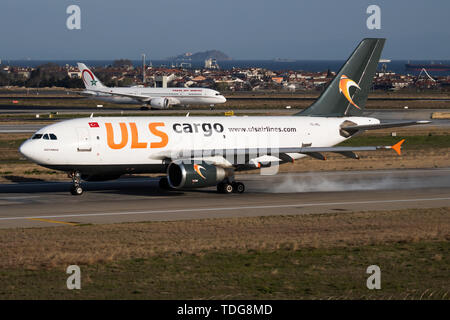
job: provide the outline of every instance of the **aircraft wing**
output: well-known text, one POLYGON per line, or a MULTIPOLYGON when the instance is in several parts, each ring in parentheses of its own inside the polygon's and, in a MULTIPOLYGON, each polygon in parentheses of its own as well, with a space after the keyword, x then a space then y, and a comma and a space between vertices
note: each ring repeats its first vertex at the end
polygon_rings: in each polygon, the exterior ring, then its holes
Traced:
POLYGON ((66 92, 69 93, 75 94, 83 96, 93 95, 94 94, 92 91, 84 90, 71 90, 67 89, 66 92), (92 92, 93 93, 90 93, 88 92, 92 92))
MULTIPOLYGON (((225 159, 232 159, 233 163, 243 162, 243 164, 249 163, 253 159, 265 156, 274 156, 283 161, 293 161, 293 158, 288 155, 291 154, 298 153, 305 154, 318 159, 324 160, 326 159, 320 152, 328 152, 339 153, 350 158, 358 159, 359 157, 353 152, 364 151, 389 150, 392 149, 399 155, 401 154, 401 146, 405 140, 404 139, 391 146, 372 146, 350 147, 295 147, 289 148, 267 149, 247 148, 249 149, 216 149, 194 150, 180 150, 169 155, 162 153, 158 156, 162 159, 177 160, 211 159, 212 163, 217 161, 212 158, 225 159)), ((222 165, 223 164, 220 160, 218 164, 222 165)))
POLYGON ((97 97, 97 93, 95 91, 89 90, 83 90, 85 91, 72 92, 76 93, 81 96, 86 97, 95 97, 93 98, 97 97))
POLYGON ((127 97, 135 99, 143 102, 147 102, 151 100, 153 98, 147 95, 143 95, 131 93, 120 93, 112 91, 104 90, 95 90, 98 92, 113 95, 127 97))
POLYGON ((361 125, 353 125, 345 126, 340 129, 342 129, 349 132, 353 132, 363 130, 372 130, 388 128, 399 127, 414 125, 427 124, 431 123, 431 121, 423 120, 419 120, 421 121, 411 121, 389 122, 377 124, 361 125))

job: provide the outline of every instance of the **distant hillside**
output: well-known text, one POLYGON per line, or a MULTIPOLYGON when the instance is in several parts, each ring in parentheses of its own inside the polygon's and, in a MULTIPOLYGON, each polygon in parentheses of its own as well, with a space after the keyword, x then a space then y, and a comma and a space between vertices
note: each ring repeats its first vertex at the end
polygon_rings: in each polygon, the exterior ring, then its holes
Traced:
POLYGON ((193 53, 186 53, 176 56, 167 58, 169 59, 167 60, 178 60, 199 61, 203 61, 210 58, 215 59, 218 61, 228 60, 232 59, 224 53, 220 51, 216 50, 208 50, 208 51, 193 53))

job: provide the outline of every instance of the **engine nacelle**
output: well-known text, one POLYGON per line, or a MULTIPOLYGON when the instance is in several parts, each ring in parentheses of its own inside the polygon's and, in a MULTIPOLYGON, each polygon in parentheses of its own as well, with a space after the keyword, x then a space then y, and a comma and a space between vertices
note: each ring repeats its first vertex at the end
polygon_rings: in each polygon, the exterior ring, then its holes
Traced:
POLYGON ((194 163, 184 163, 181 161, 174 161, 168 166, 167 173, 168 181, 171 187, 178 189, 181 188, 194 188, 215 186, 216 185, 227 177, 233 174, 233 169, 225 169, 206 162, 194 163))
POLYGON ((165 109, 169 108, 170 104, 170 102, 168 98, 154 98, 150 100, 150 104, 153 108, 160 109, 165 109))

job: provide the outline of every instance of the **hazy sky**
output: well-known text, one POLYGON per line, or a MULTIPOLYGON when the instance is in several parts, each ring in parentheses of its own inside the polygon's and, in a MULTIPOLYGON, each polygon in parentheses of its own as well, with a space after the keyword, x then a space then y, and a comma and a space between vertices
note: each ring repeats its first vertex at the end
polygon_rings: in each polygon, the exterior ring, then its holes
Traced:
POLYGON ((450 0, 390 0, 382 1, 350 0, 269 0, 120 0, 0 0, 0 59, 107 59, 124 58, 139 59, 142 52, 152 59, 160 59, 186 52, 194 52, 217 48, 235 59, 272 59, 276 57, 298 59, 345 59, 363 37, 387 37, 383 57, 394 59, 450 59, 450 0), (366 9, 372 3, 381 7, 381 30, 368 30, 366 26, 366 9), (66 21, 69 16, 66 12, 67 7, 74 4, 81 8, 81 30, 67 30, 66 21))

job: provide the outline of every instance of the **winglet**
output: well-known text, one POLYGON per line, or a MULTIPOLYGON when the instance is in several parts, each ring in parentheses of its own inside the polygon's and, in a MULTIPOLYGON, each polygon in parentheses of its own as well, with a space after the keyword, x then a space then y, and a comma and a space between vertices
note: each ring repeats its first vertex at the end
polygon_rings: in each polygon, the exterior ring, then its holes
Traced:
POLYGON ((401 146, 405 140, 406 139, 402 139, 402 140, 395 144, 396 145, 391 146, 391 149, 394 149, 398 155, 401 155, 401 146))

